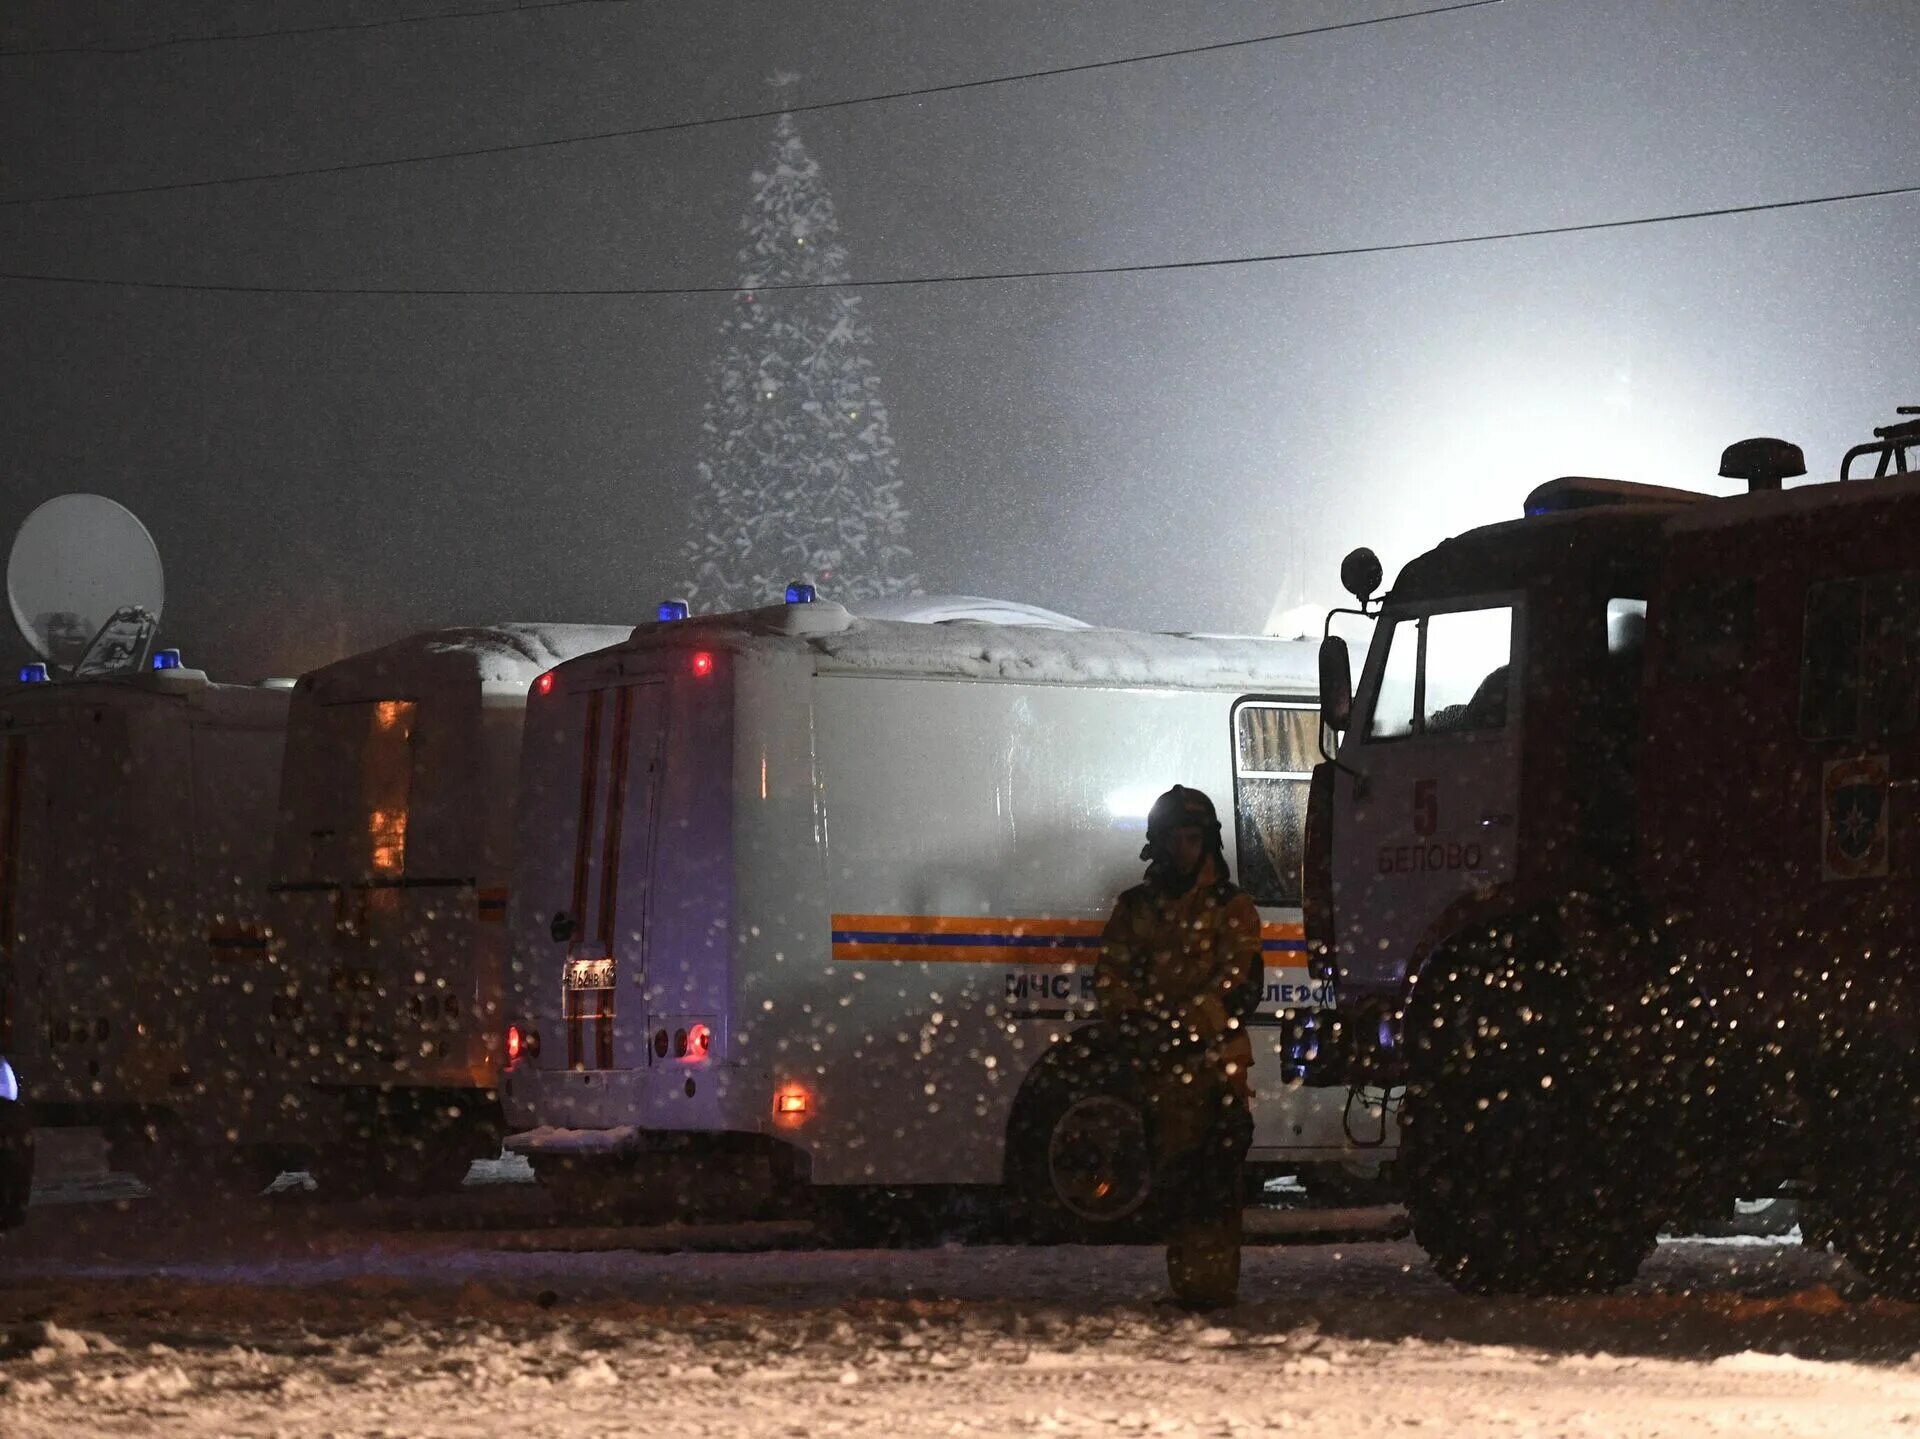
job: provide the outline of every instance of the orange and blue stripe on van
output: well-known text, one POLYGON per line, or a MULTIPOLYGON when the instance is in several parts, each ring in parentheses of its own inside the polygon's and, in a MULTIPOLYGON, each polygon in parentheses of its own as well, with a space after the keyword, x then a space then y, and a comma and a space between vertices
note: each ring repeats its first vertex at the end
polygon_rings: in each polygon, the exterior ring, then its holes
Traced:
MULTIPOLYGON (((951 962, 989 964, 1090 965, 1098 955, 1104 924, 1102 920, 1017 917, 855 914, 832 915, 832 953, 834 960, 861 961, 951 962)), ((1262 949, 1271 964, 1274 956, 1306 951, 1302 924, 1270 922, 1262 924, 1262 949)))

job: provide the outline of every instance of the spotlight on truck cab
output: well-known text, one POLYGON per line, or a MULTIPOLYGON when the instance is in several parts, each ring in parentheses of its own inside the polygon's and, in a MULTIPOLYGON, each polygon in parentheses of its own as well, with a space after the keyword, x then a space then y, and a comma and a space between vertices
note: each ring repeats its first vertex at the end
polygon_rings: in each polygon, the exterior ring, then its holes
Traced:
POLYGON ((1378 591, 1384 576, 1382 565, 1376 554, 1371 549, 1363 547, 1351 551, 1342 562, 1340 576, 1343 586, 1364 608, 1378 591))

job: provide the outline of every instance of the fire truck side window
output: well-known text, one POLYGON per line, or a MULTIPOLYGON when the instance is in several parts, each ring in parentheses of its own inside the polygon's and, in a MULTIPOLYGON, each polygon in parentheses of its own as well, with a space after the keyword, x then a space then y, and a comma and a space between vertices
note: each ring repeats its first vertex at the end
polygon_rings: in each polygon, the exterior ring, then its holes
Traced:
POLYGON ((1245 700, 1234 709, 1236 830, 1239 884, 1260 904, 1295 906, 1301 902, 1306 807, 1312 767, 1317 759, 1319 711, 1281 702, 1245 700))
POLYGON ((1512 611, 1508 606, 1488 609, 1439 613, 1428 618, 1423 653, 1423 704, 1425 733, 1432 734, 1495 730, 1505 726, 1510 675, 1512 611))
POLYGON ((1815 584, 1808 591, 1804 640, 1800 718, 1802 732, 1812 738, 1874 738, 1913 732, 1920 721, 1920 573, 1898 572, 1815 584))

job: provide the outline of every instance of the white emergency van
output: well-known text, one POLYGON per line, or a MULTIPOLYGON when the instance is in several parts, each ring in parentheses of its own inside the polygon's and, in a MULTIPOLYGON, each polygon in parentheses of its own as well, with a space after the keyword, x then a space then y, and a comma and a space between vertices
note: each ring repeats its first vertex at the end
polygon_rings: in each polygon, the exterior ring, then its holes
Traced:
POLYGON ((98 1126, 109 1142, 111 1162, 162 1188, 260 1190, 302 1139, 306 1120, 267 1052, 268 1011, 277 988, 261 906, 288 704, 285 687, 217 684, 163 650, 147 672, 95 680, 48 680, 38 664, 0 694, 0 1047, 30 1093, 35 1127, 98 1126))
POLYGON ((277 957, 290 981, 273 1014, 276 1062, 342 1110, 345 1133, 322 1135, 311 1165, 323 1188, 406 1192, 458 1186, 473 1159, 499 1154, 498 1072, 513 799, 528 687, 553 665, 627 637, 627 626, 502 624, 421 633, 309 672, 294 687, 277 826, 272 842, 271 902, 277 957))
POLYGON ((1285 1017, 1331 1001, 1307 975, 1299 911, 1305 793, 1319 738, 1314 645, 1299 642, 978 623, 911 623, 858 617, 798 586, 784 606, 639 626, 626 643, 566 663, 540 679, 528 709, 510 922, 515 1000, 503 1092, 512 1148, 528 1155, 544 1180, 670 1192, 695 1204, 726 1181, 840 1196, 1011 1186, 1059 1233, 1107 1233, 1151 1208, 1139 1109, 1080 1073, 1074 1035, 1093 1014, 1093 962, 1114 897, 1141 878, 1145 817, 1154 797, 1177 780, 1216 798, 1235 877, 1262 907, 1267 995, 1255 1025, 1256 1173, 1379 1164, 1394 1141, 1389 1117, 1289 1081, 1285 1017))

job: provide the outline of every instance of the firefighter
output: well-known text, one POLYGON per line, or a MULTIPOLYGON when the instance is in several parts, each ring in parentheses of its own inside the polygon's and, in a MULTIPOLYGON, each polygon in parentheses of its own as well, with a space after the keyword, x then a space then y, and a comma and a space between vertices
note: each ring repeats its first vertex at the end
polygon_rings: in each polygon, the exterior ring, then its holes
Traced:
POLYGON ((1168 1198, 1168 1273, 1175 1300, 1198 1309, 1233 1303, 1238 1288, 1243 1159, 1251 1141, 1250 1039, 1241 1022, 1257 1006, 1263 980, 1259 915, 1252 900, 1231 882, 1214 805, 1201 790, 1175 785, 1152 805, 1142 858, 1149 861, 1145 881, 1122 894, 1106 927, 1096 971, 1096 992, 1101 1014, 1132 1046, 1140 1072, 1157 1185, 1168 1198))

